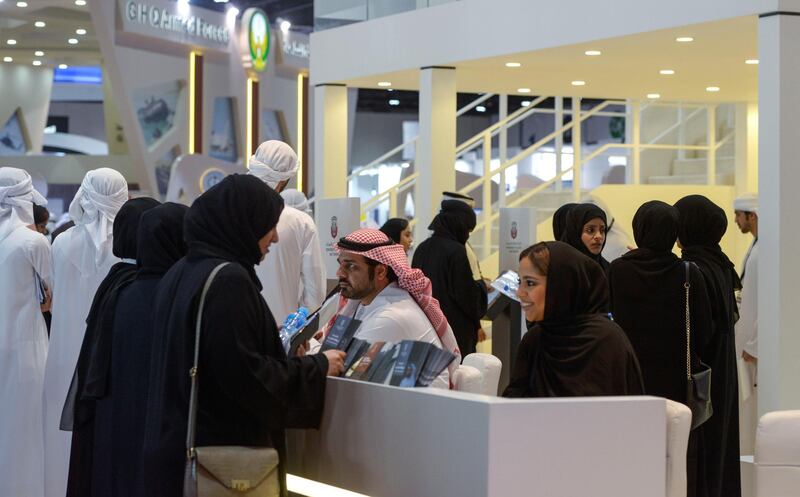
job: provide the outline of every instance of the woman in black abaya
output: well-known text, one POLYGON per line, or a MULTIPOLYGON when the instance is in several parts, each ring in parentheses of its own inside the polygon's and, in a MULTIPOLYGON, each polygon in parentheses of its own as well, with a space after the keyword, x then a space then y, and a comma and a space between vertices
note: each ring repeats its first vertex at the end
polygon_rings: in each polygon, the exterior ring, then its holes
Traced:
POLYGON ((709 296, 712 317, 710 342, 700 354, 701 359, 712 368, 711 395, 714 414, 702 427, 705 444, 706 459, 704 463, 710 497, 741 497, 738 407, 738 379, 734 335, 734 324, 739 319, 734 292, 741 284, 733 264, 722 251, 719 244, 727 229, 727 218, 723 209, 702 195, 692 195, 683 198, 675 204, 680 216, 680 224, 678 238, 684 260, 694 262, 699 268, 704 278, 709 296))
MULTIPOLYGON (((651 201, 642 205, 635 214, 633 221, 633 233, 638 248, 611 263, 609 274, 612 312, 616 323, 621 326, 630 340, 637 355, 643 376, 646 394, 662 397, 686 404, 687 371, 686 360, 685 284, 686 276, 684 263, 671 251, 678 237, 679 213, 673 206, 659 201, 651 201)), ((710 339, 711 310, 704 279, 698 268, 692 264, 689 271, 691 339, 693 372, 699 369, 699 351, 704 351, 710 339)), ((687 485, 689 497, 702 497, 706 495, 705 475, 698 463, 703 460, 701 435, 703 430, 691 431, 687 454, 687 485)))
POLYGON ((630 343, 621 328, 610 319, 605 311, 608 306, 608 288, 603 271, 597 264, 564 242, 541 242, 523 251, 520 256, 518 296, 527 320, 535 323, 524 336, 519 346, 509 385, 503 393, 504 397, 540 397, 626 395, 640 395, 644 393, 639 365, 630 343))
POLYGON ((606 274, 610 265, 602 255, 602 251, 605 246, 606 238, 607 219, 604 211, 593 204, 584 203, 574 205, 567 211, 563 232, 559 240, 567 243, 600 265, 606 274))
POLYGON ((317 427, 321 418, 327 374, 339 374, 343 352, 331 351, 311 356, 286 358, 275 321, 260 293, 261 285, 254 269, 276 239, 276 225, 284 204, 280 195, 253 176, 233 174, 207 191, 194 202, 185 217, 184 236, 188 246, 187 255, 173 266, 159 283, 155 301, 147 409, 143 447, 143 496, 176 496, 181 494, 185 460, 190 388, 189 370, 193 363, 196 316, 201 291, 211 271, 222 262, 230 263, 218 273, 207 294, 202 320, 198 376, 197 446, 251 446, 276 448, 280 456, 281 486, 285 481, 285 428, 317 427))
POLYGON ((159 205, 159 201, 145 197, 128 200, 121 208, 113 221, 113 254, 122 260, 114 265, 99 286, 86 320, 87 326, 76 367, 62 414, 61 429, 73 432, 70 459, 67 496, 87 497, 92 495, 91 479, 94 457, 95 431, 103 432, 106 428, 96 426, 95 419, 98 398, 104 394, 98 378, 107 368, 112 329, 119 290, 132 281, 137 271, 137 232, 141 216, 147 211, 159 205))

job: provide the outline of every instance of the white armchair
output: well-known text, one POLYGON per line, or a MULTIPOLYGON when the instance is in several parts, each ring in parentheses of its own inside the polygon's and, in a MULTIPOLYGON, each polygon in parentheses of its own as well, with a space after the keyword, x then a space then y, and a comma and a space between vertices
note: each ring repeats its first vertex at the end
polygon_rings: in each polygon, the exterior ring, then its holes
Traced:
POLYGON ((481 372, 477 369, 471 366, 466 366, 462 364, 457 369, 453 375, 452 382, 455 390, 464 392, 475 393, 482 393, 483 381, 481 372))
POLYGON ((686 497, 687 491, 686 457, 692 417, 690 409, 685 404, 666 399, 667 442, 666 447, 666 497, 686 497))
POLYGON ((470 366, 477 369, 481 373, 482 383, 481 391, 476 393, 481 393, 485 395, 498 396, 498 388, 502 364, 500 360, 494 355, 482 353, 473 353, 466 356, 461 364, 464 366, 470 366))
POLYGON ((795 497, 800 496, 800 409, 791 411, 779 411, 768 413, 761 417, 757 429, 755 446, 756 492, 756 497, 795 497))

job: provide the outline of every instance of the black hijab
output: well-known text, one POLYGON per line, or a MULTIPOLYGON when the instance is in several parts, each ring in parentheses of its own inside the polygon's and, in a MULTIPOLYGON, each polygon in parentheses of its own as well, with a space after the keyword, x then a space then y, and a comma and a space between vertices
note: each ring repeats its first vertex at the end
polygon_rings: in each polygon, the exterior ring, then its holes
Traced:
POLYGON ((254 268, 261 261, 262 256, 258 243, 268 232, 275 228, 284 206, 283 198, 259 179, 250 175, 234 174, 228 176, 195 200, 186 214, 184 224, 184 236, 189 249, 187 257, 217 257, 237 262, 250 273, 251 277, 258 288, 262 288, 254 268))
POLYGON ((401 218, 393 218, 388 220, 381 226, 380 230, 396 243, 400 243, 402 232, 408 227, 409 223, 407 219, 401 218))
POLYGON ((561 240, 565 229, 567 216, 570 210, 578 204, 574 203, 567 203, 558 208, 553 215, 552 226, 554 236, 554 240, 561 240))
POLYGON ((166 273, 172 265, 185 255, 187 249, 183 234, 184 219, 189 207, 176 203, 168 202, 154 208, 142 215, 139 225, 138 238, 138 259, 139 271, 138 276, 160 276, 166 273))
POLYGON ((142 197, 129 200, 125 202, 115 217, 113 224, 113 253, 116 257, 124 259, 137 259, 137 233, 140 220, 143 213, 160 205, 160 202, 152 198, 146 197, 142 197))
MULTIPOLYGON (((595 204, 583 203, 575 205, 569 209, 566 215, 565 226, 560 241, 565 242, 596 262, 602 267, 604 271, 608 270, 609 263, 602 257, 602 253, 597 255, 591 253, 582 240, 582 236, 585 224, 594 219, 599 218, 608 226, 607 218, 605 212, 595 204)), ((608 238, 604 239, 603 248, 607 239, 608 238)))
POLYGON ((455 240, 461 244, 465 244, 469 237, 470 233, 475 227, 477 223, 476 215, 474 211, 469 205, 462 201, 458 200, 444 200, 441 204, 441 210, 429 225, 428 229, 433 230, 435 236, 440 236, 455 240))
POLYGON ((633 232, 637 248, 623 255, 621 259, 633 262, 638 270, 650 277, 656 278, 673 270, 675 266, 680 264, 678 257, 671 251, 677 239, 679 224, 679 215, 677 209, 670 205, 660 201, 649 201, 640 206, 633 218, 633 232))

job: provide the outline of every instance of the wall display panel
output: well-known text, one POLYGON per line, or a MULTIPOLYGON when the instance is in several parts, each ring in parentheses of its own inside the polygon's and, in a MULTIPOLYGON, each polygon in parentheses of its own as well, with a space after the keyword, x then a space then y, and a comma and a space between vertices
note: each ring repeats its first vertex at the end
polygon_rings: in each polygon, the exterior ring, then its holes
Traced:
POLYGON ((270 109, 262 109, 261 115, 260 132, 260 141, 277 140, 287 142, 289 141, 286 124, 285 121, 283 111, 270 109))
POLYGON ((172 130, 175 123, 175 112, 182 92, 186 88, 186 83, 183 79, 171 82, 154 85, 138 89, 133 94, 133 101, 137 118, 146 144, 149 148, 156 143, 170 131, 172 130))
POLYGON ((216 97, 214 100, 212 130, 209 151, 209 155, 216 158, 232 162, 236 161, 238 157, 237 148, 238 142, 236 134, 235 107, 235 99, 232 97, 216 97))
POLYGON ((19 110, 17 110, 8 118, 0 132, 0 156, 7 156, 24 155, 29 149, 23 130, 22 122, 19 110))
POLYGON ((170 149, 157 160, 155 166, 155 172, 158 191, 160 195, 166 195, 167 192, 173 163, 177 157, 181 155, 181 149, 179 146, 175 146, 170 149))

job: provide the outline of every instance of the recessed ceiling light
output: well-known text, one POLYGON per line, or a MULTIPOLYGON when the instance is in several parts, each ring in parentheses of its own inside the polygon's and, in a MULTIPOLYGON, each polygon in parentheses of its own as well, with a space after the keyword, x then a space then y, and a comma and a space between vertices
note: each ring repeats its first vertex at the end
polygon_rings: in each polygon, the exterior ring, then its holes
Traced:
POLYGON ((709 92, 719 92, 720 90, 720 88, 716 86, 708 86, 710 87, 706 87, 706 91, 709 92))
POLYGON ((602 52, 598 50, 587 50, 586 52, 585 50, 585 55, 590 56, 598 56, 602 54, 602 52))
POLYGON ((42 57, 44 56, 44 52, 42 51, 35 51, 34 54, 37 57, 42 57))
POLYGON ((87 33, 86 29, 80 28, 76 30, 76 34, 81 35, 85 35, 87 33))
POLYGON ((42 65, 42 61, 38 60, 35 60, 31 63, 35 66, 40 66, 42 65))
POLYGON ((5 56, 3 59, 4 62, 13 62, 13 58, 9 56, 5 56))
POLYGON ((517 91, 519 93, 530 93, 531 91, 531 89, 529 88, 518 88, 517 91))
POLYGON ((675 42, 686 43, 694 41, 694 39, 695 38, 686 36, 687 37, 677 37, 675 42))
POLYGON ((68 41, 69 44, 73 45, 78 44, 78 40, 74 38, 70 38, 68 41))
POLYGON ((475 107, 475 109, 476 111, 482 113, 486 112, 486 107, 481 105, 479 105, 475 107))
POLYGON ((36 21, 34 24, 34 26, 38 28, 42 28, 46 26, 46 23, 43 21, 36 21))
POLYGON ((662 96, 658 93, 648 93, 647 96, 648 99, 658 99, 662 96))
POLYGON ((390 106, 398 106, 400 105, 400 101, 397 99, 390 99, 388 103, 389 103, 390 106))
POLYGON ((509 62, 505 63, 505 66, 511 68, 516 68, 521 67, 522 64, 518 62, 509 62))
POLYGON ((28 7, 28 3, 23 1, 20 1, 16 3, 16 5, 17 7, 22 8, 28 7))
POLYGON ((385 81, 380 81, 376 84, 380 87, 387 87, 391 86, 391 82, 385 81))
POLYGON ((675 73, 675 71, 671 69, 663 69, 658 72, 662 75, 674 75, 675 73))
POLYGON ((59 64, 58 67, 60 69, 67 69, 68 67, 68 65, 63 63, 61 64, 59 64))
POLYGON ((527 107, 531 105, 531 101, 529 100, 525 100, 521 102, 521 106, 523 107, 527 107))
POLYGON ((84 0, 75 0, 75 5, 80 6, 84 6, 86 5, 86 1, 84 0))
POLYGON ((575 80, 570 83, 574 86, 582 86, 586 85, 586 82, 581 80, 575 80))
POLYGON ((751 65, 757 65, 759 64, 759 60, 757 59, 747 59, 745 62, 746 64, 751 65))
POLYGON ((16 45, 17 43, 18 42, 14 39, 9 39, 5 42, 9 45, 16 45))

